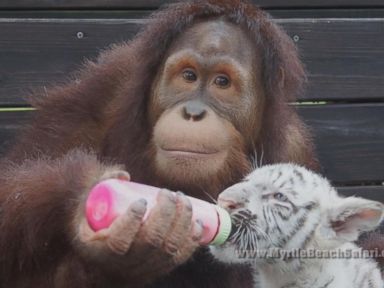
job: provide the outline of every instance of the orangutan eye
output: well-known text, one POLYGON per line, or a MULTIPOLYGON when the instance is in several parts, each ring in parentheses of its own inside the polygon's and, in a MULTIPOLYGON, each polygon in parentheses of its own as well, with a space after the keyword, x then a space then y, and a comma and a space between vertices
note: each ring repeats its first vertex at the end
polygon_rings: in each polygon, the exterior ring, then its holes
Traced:
POLYGON ((227 88, 229 86, 230 82, 230 79, 229 81, 228 77, 222 75, 217 77, 216 77, 214 81, 214 82, 218 87, 223 88, 227 88))
POLYGON ((194 71, 190 69, 187 69, 182 72, 182 74, 184 79, 188 82, 195 82, 197 80, 197 76, 194 71))
POLYGON ((282 193, 279 192, 275 193, 272 195, 274 199, 278 200, 279 201, 284 202, 288 200, 288 198, 282 193))

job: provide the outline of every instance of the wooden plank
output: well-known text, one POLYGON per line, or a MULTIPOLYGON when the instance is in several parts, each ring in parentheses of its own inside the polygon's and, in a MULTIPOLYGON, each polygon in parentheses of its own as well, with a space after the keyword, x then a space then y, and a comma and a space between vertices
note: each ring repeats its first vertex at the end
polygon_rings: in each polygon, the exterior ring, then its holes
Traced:
POLYGON ((373 200, 384 202, 384 186, 353 186, 349 187, 337 187, 338 192, 341 194, 345 196, 355 196, 362 197, 373 200))
MULTIPOLYGON (((0 7, 0 18, 17 18, 21 19, 25 18, 30 19, 32 18, 37 19, 41 18, 50 19, 54 18, 81 19, 129 19, 146 18, 156 10, 142 9, 121 9, 117 10, 107 9, 100 10, 82 9, 72 10, 66 9, 51 10, 47 9, 9 10, 2 10, 0 7)), ((265 9, 272 17, 277 19, 284 18, 337 18, 384 18, 384 8, 364 8, 366 9, 346 7, 348 8, 329 9, 323 8, 288 9, 284 8, 265 9)))
MULTIPOLYGON (((33 112, 31 111, 24 111, 22 112, 0 112, 0 155, 3 155, 6 151, 12 144, 17 134, 23 126, 30 119, 33 112)), ((383 185, 363 186, 342 186, 336 187, 339 193, 345 196, 357 196, 382 202, 384 202, 384 174, 382 174, 381 180, 383 185)), ((315 125, 315 130, 319 132, 319 126, 315 125)), ((365 169, 364 165, 360 166, 365 169)), ((368 160, 366 164, 369 164, 368 160)), ((327 175, 332 178, 331 175, 327 175)), ((372 123, 367 123, 368 125, 372 123)), ((370 170, 373 168, 369 168, 370 170)))
MULTIPOLYGON (((36 0, 32 1, 28 0, 2 0, 0 3, 0 8, 15 9, 42 8, 52 8, 56 9, 63 8, 69 9, 86 8, 106 9, 137 8, 153 9, 165 4, 176 2, 175 0, 97 0, 84 0, 80 1, 74 0, 36 0)), ((287 8, 323 7, 383 7, 384 5, 383 1, 379 0, 297 0, 292 0, 288 1, 284 0, 253 0, 254 3, 260 6, 268 8, 282 7, 287 8)))
POLYGON ((10 20, 0 19, 0 105, 22 105, 26 102, 22 99, 33 89, 64 82, 68 79, 70 74, 81 66, 84 60, 94 58, 101 50, 106 48, 112 43, 130 39, 138 31, 138 22, 134 19, 108 20, 54 19, 10 20))
MULTIPOLYGON (((17 134, 23 126, 31 117, 34 112, 30 111, 24 111, 22 112, 0 112, 0 155, 3 155, 7 149, 11 146, 17 134)), ((338 192, 343 195, 348 196, 357 196, 379 201, 384 202, 384 174, 382 174, 382 179, 383 185, 363 186, 341 186, 337 187, 338 192)), ((314 127, 317 132, 319 130, 318 125, 314 127)), ((318 115, 318 112, 313 114, 318 115)), ((365 168, 362 164, 362 168, 365 169, 365 168)), ((368 160, 366 164, 369 164, 368 160)), ((331 175, 327 175, 332 178, 331 175)))
POLYGON ((370 184, 375 183, 382 183, 384 179, 384 104, 376 103, 378 104, 355 104, 323 105, 303 106, 299 107, 299 112, 313 131, 315 135, 315 140, 324 175, 332 180, 336 184, 341 185, 346 183, 350 184, 354 183, 358 185, 362 183, 370 184))
POLYGON ((33 112, 31 111, 22 111, 20 112, 11 111, 7 112, 0 112, 0 155, 3 155, 12 144, 17 134, 21 129, 29 120, 33 112))
POLYGON ((296 40, 304 62, 309 73, 309 84, 306 99, 322 99, 326 100, 349 99, 384 99, 384 17, 376 19, 285 19, 277 20, 286 30, 291 37, 296 40))
MULTIPOLYGON (((362 184, 373 185, 384 182, 384 104, 344 104, 339 105, 329 105, 299 106, 299 112, 314 132, 323 174, 332 180, 335 185, 343 186, 348 185, 360 185, 362 184)), ((30 116, 32 112, 7 112, 5 113, 0 113, 0 134, 1 152, 10 144, 14 135, 22 123, 30 116)))
MULTIPOLYGON (((71 72, 77 69, 85 58, 94 58, 100 50, 115 42, 130 39, 137 31, 142 20, 132 19, 32 19, 0 18, 0 105, 20 105, 24 104, 23 96, 31 89, 48 85, 65 80, 71 72), (84 33, 82 39, 78 32, 84 33)), ((300 19, 276 19, 297 42, 308 71, 310 84, 307 92, 303 99, 310 100, 384 99, 384 18, 370 19, 300 19)))

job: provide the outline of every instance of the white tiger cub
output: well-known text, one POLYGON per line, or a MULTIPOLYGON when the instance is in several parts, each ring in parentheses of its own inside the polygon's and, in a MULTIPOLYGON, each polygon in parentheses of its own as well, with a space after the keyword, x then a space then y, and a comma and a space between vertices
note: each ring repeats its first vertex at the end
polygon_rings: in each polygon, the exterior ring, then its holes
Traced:
POLYGON ((384 205, 378 202, 355 197, 341 198, 326 179, 302 167, 291 164, 278 164, 265 166, 256 169, 241 182, 230 187, 219 195, 217 203, 231 212, 234 229, 232 236, 223 246, 211 247, 211 251, 216 258, 225 262, 251 262, 256 270, 258 283, 254 287, 272 288, 383 288, 384 284, 375 261, 361 255, 362 250, 352 243, 362 231, 369 231, 378 226, 383 216, 384 205))

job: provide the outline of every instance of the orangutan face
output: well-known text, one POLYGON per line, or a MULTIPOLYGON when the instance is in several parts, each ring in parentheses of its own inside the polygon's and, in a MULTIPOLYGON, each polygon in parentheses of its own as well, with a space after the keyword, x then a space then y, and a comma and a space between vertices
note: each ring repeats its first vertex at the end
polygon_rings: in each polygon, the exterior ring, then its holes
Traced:
POLYGON ((154 143, 156 154, 156 166, 159 174, 175 182, 198 181, 220 174, 220 170, 226 170, 229 166, 237 164, 241 167, 247 165, 247 151, 256 143, 249 143, 257 140, 257 136, 260 129, 264 100, 257 49, 245 33, 239 27, 220 20, 197 23, 190 28, 178 39, 172 45, 152 89, 151 117, 154 124, 154 143))

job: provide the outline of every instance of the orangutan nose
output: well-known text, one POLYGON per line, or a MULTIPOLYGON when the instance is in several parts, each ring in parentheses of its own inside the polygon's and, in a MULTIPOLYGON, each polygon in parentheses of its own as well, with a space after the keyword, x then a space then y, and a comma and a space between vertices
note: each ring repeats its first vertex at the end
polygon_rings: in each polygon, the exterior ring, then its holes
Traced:
POLYGON ((183 118, 186 120, 200 121, 201 120, 206 116, 207 112, 204 104, 199 101, 188 101, 182 109, 183 118))

